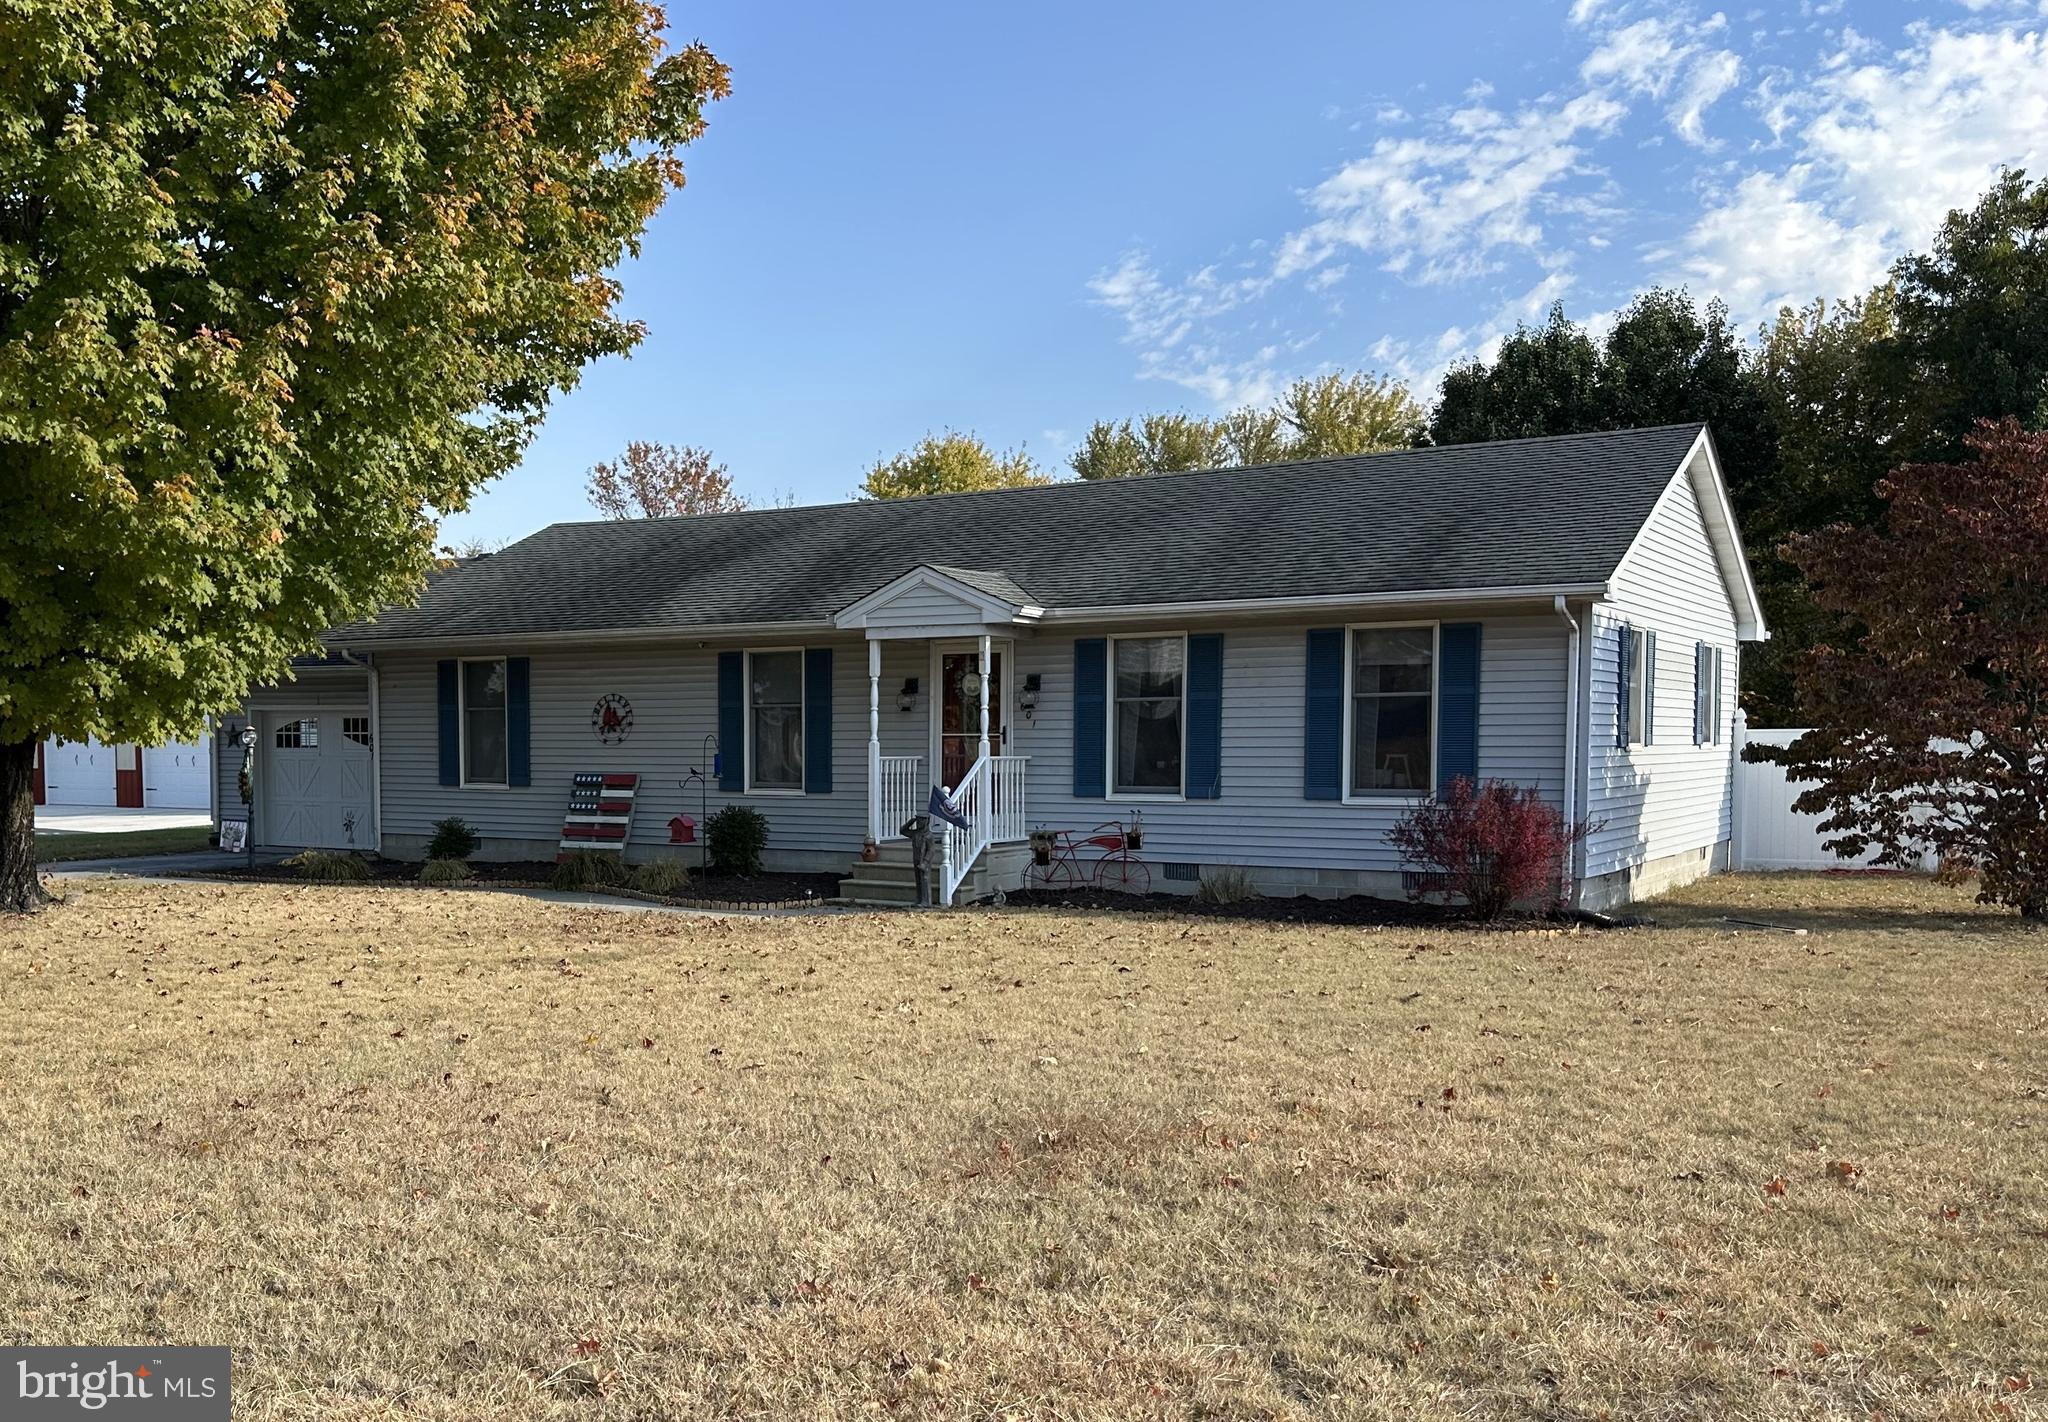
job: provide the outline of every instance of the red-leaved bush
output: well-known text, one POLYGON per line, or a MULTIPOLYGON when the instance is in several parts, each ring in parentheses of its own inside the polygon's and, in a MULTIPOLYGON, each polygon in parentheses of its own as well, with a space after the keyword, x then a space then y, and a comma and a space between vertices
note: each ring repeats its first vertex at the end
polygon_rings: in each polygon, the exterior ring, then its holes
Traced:
POLYGON ((1418 899, 1439 888, 1462 898, 1476 918, 1497 919, 1518 902, 1556 908, 1564 901, 1566 853, 1596 828, 1590 821, 1567 827, 1559 810, 1543 801, 1534 788, 1497 780, 1479 782, 1458 776, 1441 796, 1420 802, 1387 833, 1409 867, 1441 878, 1440 884, 1420 880, 1411 896, 1418 899))

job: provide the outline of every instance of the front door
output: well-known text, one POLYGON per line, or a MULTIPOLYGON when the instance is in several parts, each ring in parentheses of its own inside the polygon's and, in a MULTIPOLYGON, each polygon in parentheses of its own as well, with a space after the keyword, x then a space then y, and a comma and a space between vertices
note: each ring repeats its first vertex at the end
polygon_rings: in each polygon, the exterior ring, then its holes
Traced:
MULTIPOLYGON (((965 650, 940 652, 937 702, 940 781, 949 791, 958 785, 978 756, 980 728, 979 652, 965 650)), ((988 695, 990 754, 1002 754, 1005 739, 1004 690, 1005 655, 1001 650, 992 650, 988 695)))

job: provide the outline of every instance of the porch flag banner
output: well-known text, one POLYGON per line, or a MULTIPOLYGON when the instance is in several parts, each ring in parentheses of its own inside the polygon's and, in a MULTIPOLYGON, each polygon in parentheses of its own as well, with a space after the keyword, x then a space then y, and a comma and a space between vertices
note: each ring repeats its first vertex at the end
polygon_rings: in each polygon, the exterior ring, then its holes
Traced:
POLYGON ((941 786, 933 785, 927 811, 933 819, 940 820, 963 830, 970 828, 969 822, 941 786))

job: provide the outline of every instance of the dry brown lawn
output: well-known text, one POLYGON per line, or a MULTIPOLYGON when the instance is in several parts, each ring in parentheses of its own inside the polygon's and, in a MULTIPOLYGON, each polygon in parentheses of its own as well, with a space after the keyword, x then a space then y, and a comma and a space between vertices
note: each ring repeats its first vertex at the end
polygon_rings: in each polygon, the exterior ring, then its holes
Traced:
POLYGON ((1313 928, 1031 913, 734 920, 559 909, 483 892, 89 884, 39 920, 0 924, 0 1314, 9 1343, 165 1342, 233 1345, 239 1418, 873 1417, 1990 1418, 2048 1413, 2048 939, 1924 881, 1762 877, 1708 882, 1678 897, 1661 928, 1589 935, 1313 928), (1723 914, 1806 922, 1810 936, 1728 932, 1723 914))

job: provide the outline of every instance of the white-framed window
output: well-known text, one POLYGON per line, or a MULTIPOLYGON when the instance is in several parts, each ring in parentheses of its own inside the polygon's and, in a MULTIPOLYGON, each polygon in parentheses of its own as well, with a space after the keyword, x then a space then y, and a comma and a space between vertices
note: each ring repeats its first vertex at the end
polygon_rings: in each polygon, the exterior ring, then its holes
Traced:
POLYGON ((367 748, 371 747, 371 737, 369 716, 342 716, 342 736, 349 742, 367 748))
POLYGON ((508 721, 507 664, 504 658, 464 659, 460 664, 459 694, 460 704, 462 783, 466 786, 503 786, 507 784, 508 721))
POLYGON ((747 790, 754 791, 803 792, 803 765, 805 658, 802 648, 750 651, 746 654, 747 690, 747 790))
POLYGON ((1725 663, 1723 648, 1702 642, 1697 649, 1698 663, 1696 670, 1696 744, 1719 745, 1722 739, 1723 699, 1722 682, 1725 663))
POLYGON ((1345 743, 1347 799, 1431 795, 1435 785, 1435 733, 1438 693, 1438 623, 1357 625, 1348 630, 1346 668, 1346 716, 1345 743))
POLYGON ((281 723, 275 727, 273 738, 275 747, 279 749, 311 749, 319 747, 319 718, 301 718, 281 723))
POLYGON ((1184 792, 1187 654, 1185 633, 1112 637, 1109 741, 1111 760, 1110 793, 1116 796, 1181 796, 1184 792))
POLYGON ((1627 670, 1628 699, 1627 718, 1629 746, 1654 744, 1655 727, 1656 635, 1654 631, 1631 627, 1628 639, 1629 663, 1627 670))

